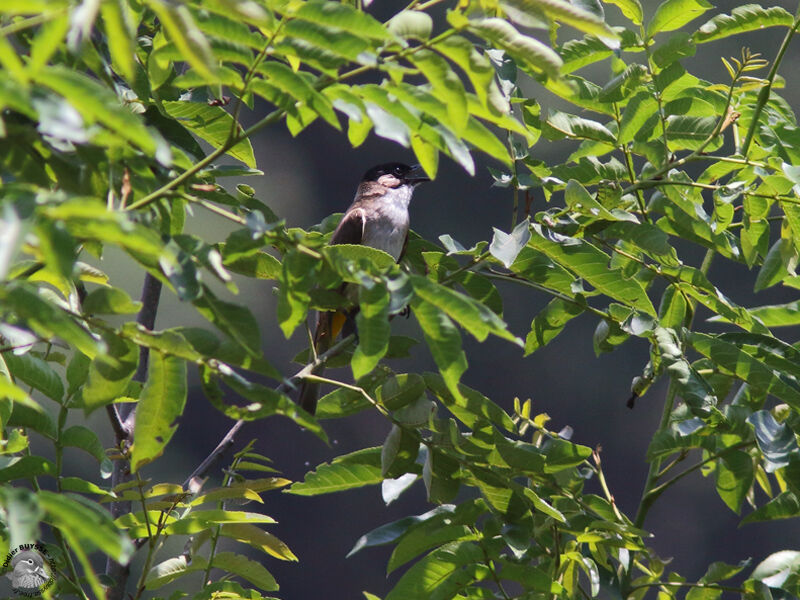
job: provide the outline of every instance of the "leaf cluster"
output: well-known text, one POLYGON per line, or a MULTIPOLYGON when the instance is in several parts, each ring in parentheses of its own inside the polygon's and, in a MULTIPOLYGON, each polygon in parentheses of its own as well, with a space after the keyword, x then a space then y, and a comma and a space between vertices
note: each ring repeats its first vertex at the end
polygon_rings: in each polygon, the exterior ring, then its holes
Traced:
POLYGON ((58 595, 124 597, 127 581, 100 573, 98 557, 126 564, 139 552, 145 565, 128 589, 136 599, 176 581, 175 598, 258 598, 279 586, 262 562, 216 547, 225 538, 280 560, 297 560, 285 544, 263 528, 274 520, 225 502, 262 502, 261 493, 291 484, 281 477, 246 478, 273 468, 248 445, 236 455, 219 486, 205 491, 194 472, 183 486, 147 480, 142 471, 164 454, 187 404, 189 373, 195 368, 212 407, 237 424, 279 415, 326 441, 325 420, 376 410, 390 430, 382 446, 360 449, 319 466, 286 490, 299 497, 379 485, 387 505, 420 480, 431 507, 361 536, 352 551, 394 543, 387 571, 406 568, 386 598, 577 598, 609 592, 637 599, 658 588, 660 597, 715 598, 731 590, 746 598, 798 595, 799 558, 793 550, 778 551, 756 566, 713 563, 698 582, 689 582, 659 558, 643 525, 653 503, 696 470, 711 480, 722 502, 747 523, 797 517, 800 504, 800 355, 784 329, 800 323, 797 303, 743 307, 710 276, 712 260, 731 261, 753 271, 754 293, 779 285, 800 289, 796 268, 800 251, 800 144, 795 113, 781 96, 778 69, 800 21, 781 7, 741 6, 695 25, 713 7, 704 0, 665 0, 647 19, 638 0, 612 0, 625 25, 610 28, 600 1, 472 0, 450 5, 442 19, 433 9, 442 0, 415 1, 383 23, 357 3, 300 1, 6 0, 0 8, 0 414, 0 507, 0 554, 49 530, 59 572, 58 595), (448 233, 436 243, 412 234, 403 263, 372 247, 327 245, 338 216, 308 230, 289 226, 244 183, 229 192, 218 179, 259 175, 251 135, 281 125, 295 136, 316 121, 327 123, 358 147, 371 133, 410 148, 433 179, 443 153, 474 174, 474 149, 499 162, 492 175, 514 200, 510 227, 467 249, 448 233), (650 470, 636 515, 623 515, 605 481, 600 453, 547 428, 548 417, 517 398, 513 410, 460 382, 469 365, 461 331, 482 343, 491 334, 534 356, 579 317, 595 320, 595 352, 611 352, 632 337, 648 342, 629 403, 644 396, 659 377, 670 381, 661 419, 647 452, 650 470), (303 351, 297 373, 284 373, 262 355, 258 321, 240 301, 234 275, 276 283, 278 298, 276 321, 285 337, 302 334, 313 310, 358 309, 357 336, 346 337, 320 356, 303 351), (208 323, 202 327, 146 327, 149 300, 136 301, 98 265, 112 247, 208 323), (707 82, 688 71, 689 59, 711 42, 768 27, 784 32, 784 41, 772 61, 746 50, 724 62, 727 79, 707 82), (500 282, 550 299, 525 332, 512 332, 504 320, 500 282), (347 375, 321 380, 335 388, 321 399, 316 418, 294 404, 290 391, 320 364, 348 367, 347 375), (186 226, 196 211, 208 211, 236 227, 225 239, 205 239, 186 226), (109 412, 119 444, 106 450, 97 432, 72 422, 99 409, 109 412), (396 372, 384 359, 403 359, 421 341, 438 372, 396 372), (558 139, 572 142, 572 152, 562 164, 544 163, 532 149, 558 139), (75 447, 95 459, 97 477, 76 476, 64 455, 75 447), (420 339, 392 335, 392 320, 409 307, 420 339), (531 97, 529 90, 549 90, 573 108, 558 111, 531 97), (597 62, 609 68, 607 81, 593 82, 580 71, 597 62), (164 542, 177 535, 187 538, 183 553, 165 558, 164 542), (246 129, 241 117, 257 103, 271 111, 246 129), (118 422, 118 407, 134 405, 135 423, 118 422), (184 575, 202 573, 202 589, 191 593, 184 575), (685 259, 695 247, 706 253, 697 267, 685 259), (101 482, 124 470, 128 481, 101 482))

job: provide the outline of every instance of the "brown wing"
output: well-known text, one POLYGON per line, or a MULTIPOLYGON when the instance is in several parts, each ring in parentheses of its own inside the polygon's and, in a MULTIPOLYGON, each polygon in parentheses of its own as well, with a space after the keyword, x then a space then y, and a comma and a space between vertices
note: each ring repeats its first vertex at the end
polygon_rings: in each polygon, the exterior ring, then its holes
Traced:
POLYGON ((335 230, 331 239, 330 244, 360 244, 362 240, 363 236, 366 218, 363 208, 355 208, 348 211, 344 216, 335 230))
MULTIPOLYGON (((345 320, 345 313, 341 311, 331 312, 322 311, 318 313, 317 322, 314 338, 314 345, 317 354, 322 354, 331 346, 341 330, 345 320)), ((365 214, 363 208, 358 207, 348 210, 333 233, 330 244, 360 244, 363 237, 365 222, 365 214)), ((315 413, 319 392, 320 383, 303 380, 297 403, 310 414, 315 413)), ((324 366, 320 365, 311 373, 320 376, 324 370, 324 366)), ((339 293, 344 293, 345 283, 339 289, 339 293)))

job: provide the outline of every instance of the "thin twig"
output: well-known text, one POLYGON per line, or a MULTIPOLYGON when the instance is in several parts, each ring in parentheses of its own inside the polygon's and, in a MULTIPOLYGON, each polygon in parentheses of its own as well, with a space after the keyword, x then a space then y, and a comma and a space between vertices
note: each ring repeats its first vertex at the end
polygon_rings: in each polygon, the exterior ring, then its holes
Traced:
POLYGON ((754 110, 745 140, 742 145, 741 153, 746 159, 757 128, 761 113, 769 99, 771 91, 778 69, 787 50, 791 40, 800 25, 800 18, 796 18, 792 26, 787 32, 784 38, 767 77, 767 82, 762 88, 759 93, 756 106, 754 110))
MULTIPOLYGON (((202 487, 203 480, 210 470, 228 449, 233 445, 235 436, 246 421, 240 419, 234 423, 216 447, 189 476, 183 484, 183 489, 195 493, 202 487)), ((356 336, 352 334, 342 339, 325 352, 309 363, 292 376, 285 380, 274 389, 279 392, 288 392, 293 386, 294 382, 309 377, 315 368, 326 363, 330 359, 339 354, 349 346, 356 336)))

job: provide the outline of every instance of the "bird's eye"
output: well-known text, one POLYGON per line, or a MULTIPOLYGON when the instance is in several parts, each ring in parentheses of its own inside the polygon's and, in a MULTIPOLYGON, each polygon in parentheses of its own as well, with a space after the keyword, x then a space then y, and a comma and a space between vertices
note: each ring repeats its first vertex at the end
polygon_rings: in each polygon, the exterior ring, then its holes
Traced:
POLYGON ((402 168, 398 166, 393 169, 393 174, 398 177, 401 177, 403 174, 403 170, 402 168))

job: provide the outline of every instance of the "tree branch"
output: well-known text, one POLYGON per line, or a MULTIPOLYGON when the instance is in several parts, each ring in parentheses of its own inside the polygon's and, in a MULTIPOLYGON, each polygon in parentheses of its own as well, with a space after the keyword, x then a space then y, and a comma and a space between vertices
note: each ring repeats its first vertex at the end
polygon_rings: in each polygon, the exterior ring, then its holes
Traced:
MULTIPOLYGON (((240 419, 235 422, 215 448, 188 477, 183 484, 183 489, 195 493, 203 486, 203 480, 210 470, 220 459, 225 452, 233 445, 235 436, 244 424, 244 420, 240 419)), ((294 375, 285 380, 274 389, 279 392, 287 392, 294 387, 294 382, 304 379, 311 374, 314 369, 324 364, 330 359, 339 354, 351 344, 355 337, 352 333, 342 339, 325 352, 309 363, 294 375)))
MULTIPOLYGON (((109 404, 107 410, 111 424, 115 434, 117 445, 120 449, 126 449, 132 444, 135 421, 135 403, 109 404)), ((151 331, 154 327, 162 286, 162 282, 148 272, 144 280, 141 296, 142 307, 137 317, 137 323, 151 331)), ((123 600, 128 579, 130 575, 129 565, 122 565, 108 557, 106 565, 106 574, 114 580, 114 585, 108 588, 106 600, 123 600)), ((125 458, 115 460, 112 476, 112 487, 131 480, 130 464, 125 458)), ((143 383, 147 377, 149 358, 149 348, 140 345, 138 368, 132 380, 143 383)), ((110 509, 111 515, 114 519, 131 511, 131 501, 112 502, 110 509)))

